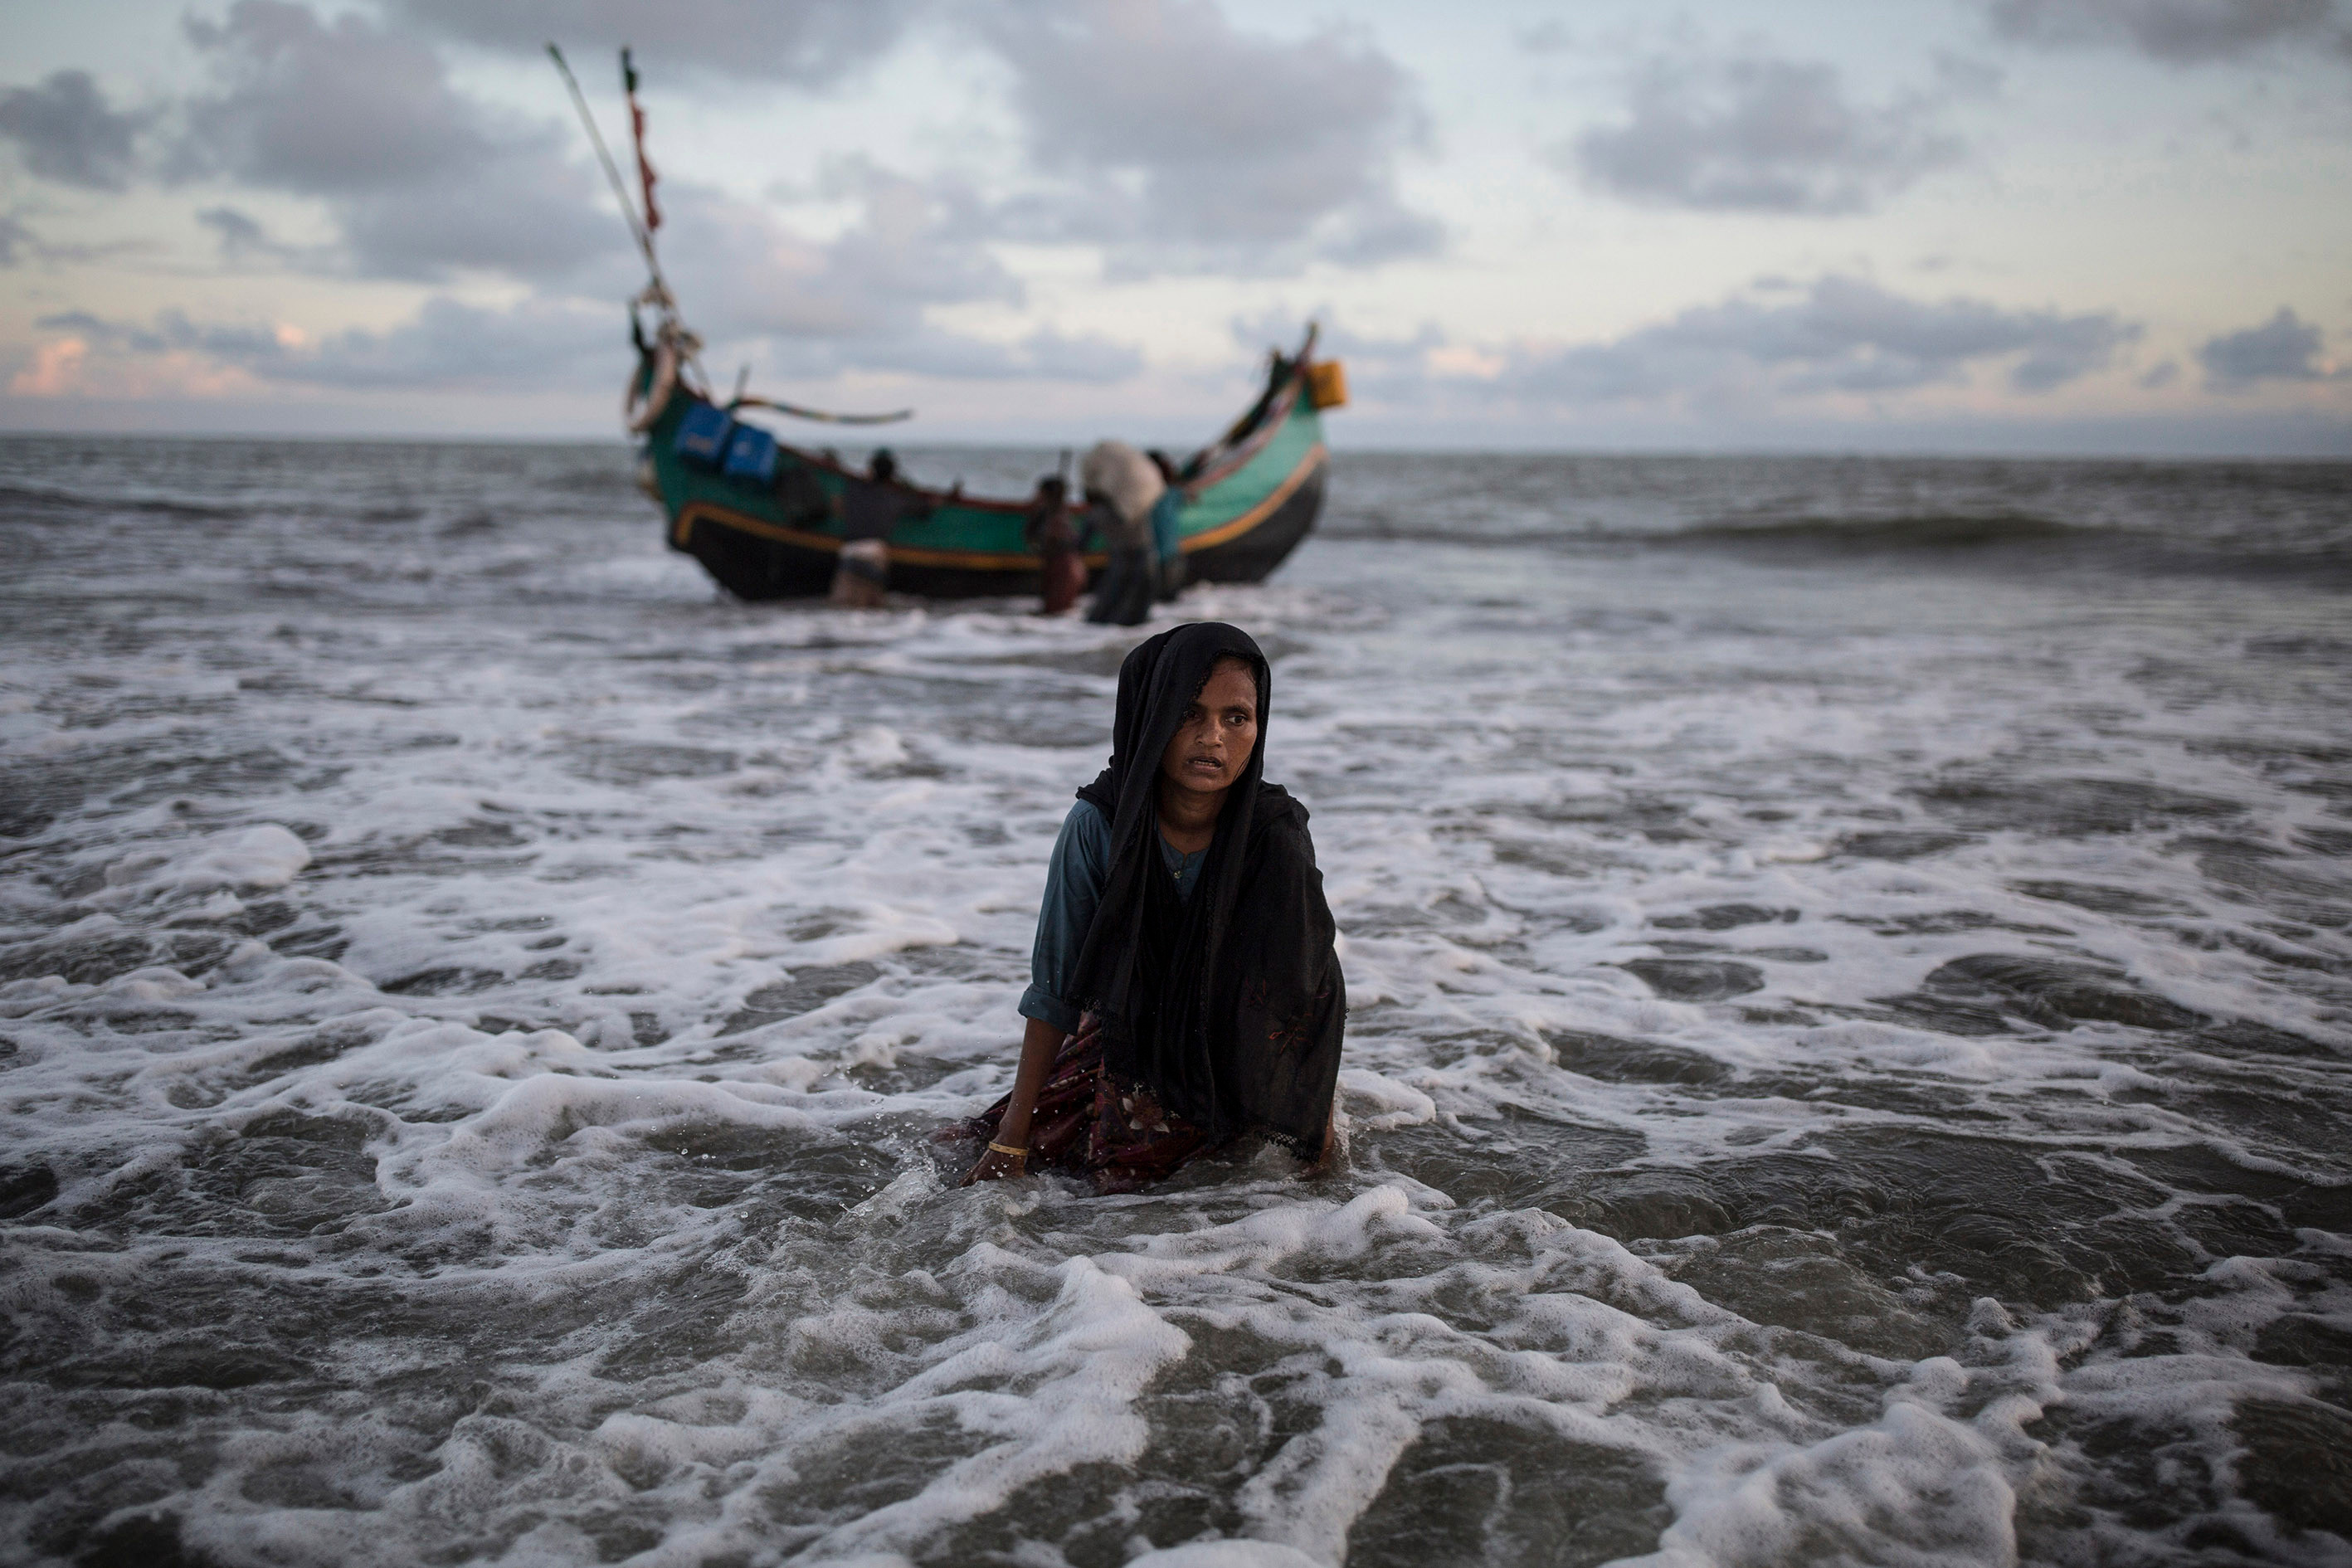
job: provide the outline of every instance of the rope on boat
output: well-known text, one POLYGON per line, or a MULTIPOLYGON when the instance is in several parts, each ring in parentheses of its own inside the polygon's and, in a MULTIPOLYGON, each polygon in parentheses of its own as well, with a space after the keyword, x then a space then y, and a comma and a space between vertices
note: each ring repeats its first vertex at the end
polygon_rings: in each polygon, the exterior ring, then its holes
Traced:
POLYGON ((756 395, 739 395, 729 405, 763 408, 817 422, 853 426, 871 426, 899 422, 913 417, 915 411, 908 409, 876 414, 841 414, 819 410, 756 395))
POLYGON ((558 46, 551 40, 545 47, 564 80, 580 118, 587 131, 628 226, 648 267, 653 283, 666 300, 669 293, 660 269, 650 234, 639 216, 575 77, 558 46))

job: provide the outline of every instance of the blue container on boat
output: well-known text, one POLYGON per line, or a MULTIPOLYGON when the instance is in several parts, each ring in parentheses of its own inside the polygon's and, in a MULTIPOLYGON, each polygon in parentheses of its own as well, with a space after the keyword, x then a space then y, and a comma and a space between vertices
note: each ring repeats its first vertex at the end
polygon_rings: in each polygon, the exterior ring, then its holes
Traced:
POLYGON ((679 423, 674 441, 674 452, 681 458, 705 468, 719 468, 736 425, 729 412, 707 404, 696 403, 688 409, 679 423))
POLYGON ((757 427, 737 424, 726 450, 722 470, 728 477, 752 481, 762 486, 772 485, 778 464, 778 444, 769 433, 757 427))

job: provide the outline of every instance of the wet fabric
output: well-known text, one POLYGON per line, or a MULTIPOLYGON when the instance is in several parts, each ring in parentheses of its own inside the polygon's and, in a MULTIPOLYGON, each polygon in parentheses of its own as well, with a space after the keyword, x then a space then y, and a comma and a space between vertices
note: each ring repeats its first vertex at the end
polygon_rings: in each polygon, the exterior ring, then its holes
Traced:
POLYGON ((1179 521, 1182 500, 1181 492, 1172 487, 1165 490, 1151 509, 1150 521, 1157 567, 1156 595, 1161 602, 1174 599, 1184 584, 1186 574, 1181 545, 1179 521))
MULTIPOLYGON (((1099 1194, 1132 1192, 1169 1175, 1213 1145, 1207 1134, 1162 1105, 1148 1085, 1117 1077, 1107 1067, 1099 1022, 1089 1016, 1062 1047, 1032 1112, 1026 1169, 1057 1168, 1089 1178, 1099 1194)), ((975 1119, 944 1130, 943 1135, 994 1141, 1010 1101, 1009 1093, 975 1119)))
POLYGON ((1172 489, 1164 491, 1153 505, 1150 516, 1150 531, 1156 556, 1162 566, 1181 556, 1179 520, 1181 505, 1181 493, 1172 489))
POLYGON ((1097 624, 1133 626, 1147 619, 1156 596, 1158 570, 1147 547, 1114 544, 1108 565, 1097 588, 1087 619, 1097 624))
POLYGON ((836 605, 858 608, 880 607, 886 601, 888 569, 888 546, 880 539, 854 540, 845 544, 837 556, 835 571, 829 595, 829 601, 836 605))
POLYGON ((1080 793, 1111 821, 1111 862, 1072 985, 1102 1021, 1106 1066, 1116 1079, 1147 1085, 1161 1103, 1218 1142, 1255 1129, 1312 1160, 1322 1152, 1344 1032, 1345 989, 1304 806, 1262 777, 1270 715, 1270 667, 1248 634, 1222 623, 1198 623, 1157 635, 1132 650, 1121 668, 1110 765, 1080 793), (1157 798, 1160 759, 1219 658, 1235 657, 1254 672, 1258 696, 1259 742, 1227 798, 1192 899, 1181 900, 1160 865, 1157 798))
MULTIPOLYGON (((1032 981, 1018 1007, 1022 1016, 1042 1021, 1066 1033, 1076 1030, 1082 1010, 1072 999, 1077 962, 1109 871, 1111 858, 1110 822, 1091 801, 1075 801, 1057 837, 1049 864, 1032 956, 1032 981)), ((1190 899, 1208 851, 1182 854, 1162 837, 1160 842, 1162 863, 1175 880, 1180 901, 1190 899)))

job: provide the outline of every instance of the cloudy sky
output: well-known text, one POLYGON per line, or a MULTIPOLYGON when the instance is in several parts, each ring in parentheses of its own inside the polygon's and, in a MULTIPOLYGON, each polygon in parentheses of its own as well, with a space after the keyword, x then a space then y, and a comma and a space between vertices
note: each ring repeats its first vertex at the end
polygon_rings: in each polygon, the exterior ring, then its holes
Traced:
POLYGON ((919 406, 908 440, 1202 437, 1235 408, 1265 348, 1315 319, 1348 365, 1357 401, 1333 426, 1342 444, 2352 455, 2352 0, 1776 0, 1776 4, 1333 0, 81 0, 0 15, 0 427, 38 429, 612 435, 627 359, 622 306, 642 271, 541 45, 564 44, 610 136, 625 137, 614 51, 635 46, 660 182, 663 261, 718 378, 834 407, 919 406))

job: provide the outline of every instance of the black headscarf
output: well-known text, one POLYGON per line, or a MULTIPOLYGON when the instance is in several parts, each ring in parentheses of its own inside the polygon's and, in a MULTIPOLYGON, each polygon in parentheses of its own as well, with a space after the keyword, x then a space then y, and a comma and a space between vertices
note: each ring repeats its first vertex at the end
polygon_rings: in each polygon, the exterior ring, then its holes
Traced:
POLYGON ((1255 1128, 1310 1160, 1322 1152, 1345 1025, 1345 990, 1304 805, 1262 777, 1270 696, 1270 667, 1250 636, 1224 623, 1197 623, 1160 634, 1131 650, 1120 670, 1110 765, 1080 793, 1111 822, 1113 855, 1104 891, 1080 953, 1076 989, 1102 1020, 1107 1064, 1115 1076, 1145 1083, 1171 1110, 1220 1140, 1255 1128), (1240 659, 1254 672, 1257 693, 1258 742, 1227 796, 1190 901, 1180 901, 1160 850, 1157 788, 1162 756, 1219 659, 1240 659))

